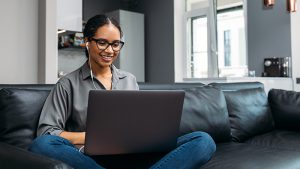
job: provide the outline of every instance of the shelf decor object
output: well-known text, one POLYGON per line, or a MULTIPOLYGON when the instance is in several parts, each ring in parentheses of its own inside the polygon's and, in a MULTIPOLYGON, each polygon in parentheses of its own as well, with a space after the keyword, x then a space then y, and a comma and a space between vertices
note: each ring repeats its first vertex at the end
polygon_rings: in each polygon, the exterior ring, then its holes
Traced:
POLYGON ((264 0, 264 5, 267 7, 273 7, 275 3, 275 0, 264 0))
POLYGON ((297 8, 296 4, 296 0, 287 0, 287 11, 292 12, 296 12, 297 8))
MULTIPOLYGON (((288 13, 289 12, 296 12, 297 8, 297 0, 286 0, 286 5, 288 13)), ((264 0, 263 3, 264 1, 264 6, 267 8, 272 8, 275 4, 275 0, 264 0)))

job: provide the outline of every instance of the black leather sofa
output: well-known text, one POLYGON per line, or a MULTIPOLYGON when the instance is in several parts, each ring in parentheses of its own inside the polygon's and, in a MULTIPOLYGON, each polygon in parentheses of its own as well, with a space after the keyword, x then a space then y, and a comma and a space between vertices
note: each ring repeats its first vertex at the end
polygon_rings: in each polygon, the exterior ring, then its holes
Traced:
MULTIPOLYGON (((258 82, 251 82, 247 83, 213 83, 206 85, 200 83, 184 84, 156 84, 140 83, 139 85, 141 90, 185 90, 185 97, 180 130, 180 135, 199 130, 209 133, 213 138, 217 145, 217 150, 211 160, 200 168, 209 169, 300 169, 300 93, 296 92, 273 89, 266 95, 264 91, 264 85, 258 82)), ((30 169, 36 169, 71 168, 71 167, 59 161, 35 154, 25 150, 35 137, 38 120, 41 109, 46 98, 53 85, 32 85, 0 84, 0 168, 7 169, 23 168, 30 169)), ((110 158, 105 164, 107 168, 146 168, 163 154, 156 154, 151 156, 141 155, 135 156, 127 159, 125 163, 116 162, 110 158)))

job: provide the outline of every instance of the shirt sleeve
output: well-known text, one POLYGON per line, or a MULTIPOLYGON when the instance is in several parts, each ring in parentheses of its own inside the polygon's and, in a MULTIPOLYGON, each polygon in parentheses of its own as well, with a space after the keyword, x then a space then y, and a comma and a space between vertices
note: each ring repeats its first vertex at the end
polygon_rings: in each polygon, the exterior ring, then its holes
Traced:
POLYGON ((70 101, 71 95, 70 97, 70 92, 68 92, 62 83, 58 82, 50 93, 45 102, 42 110, 41 113, 38 126, 37 133, 38 136, 47 134, 54 135, 60 135, 61 132, 64 131, 65 125, 67 120, 70 115, 70 101))

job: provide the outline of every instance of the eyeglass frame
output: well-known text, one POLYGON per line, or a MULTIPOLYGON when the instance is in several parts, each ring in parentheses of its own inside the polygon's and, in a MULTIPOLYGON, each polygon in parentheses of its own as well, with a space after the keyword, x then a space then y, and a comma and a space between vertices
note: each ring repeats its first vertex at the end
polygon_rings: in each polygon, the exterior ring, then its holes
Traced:
POLYGON ((102 51, 106 50, 110 45, 112 49, 114 52, 119 52, 122 48, 124 45, 126 43, 120 40, 116 40, 111 43, 109 43, 106 39, 98 38, 100 39, 90 38, 90 41, 95 41, 97 48, 101 51, 102 51), (104 49, 100 49, 98 43, 100 41, 105 41, 107 45, 108 46, 104 49), (121 46, 119 50, 115 50, 113 46, 111 45, 115 45, 113 44, 117 42, 121 44, 121 46))

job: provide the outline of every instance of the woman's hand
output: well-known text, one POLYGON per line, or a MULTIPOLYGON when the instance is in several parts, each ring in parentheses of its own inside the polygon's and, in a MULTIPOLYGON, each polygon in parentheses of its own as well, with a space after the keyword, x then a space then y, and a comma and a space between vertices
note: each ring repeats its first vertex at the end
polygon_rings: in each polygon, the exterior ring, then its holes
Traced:
POLYGON ((60 137, 62 137, 68 140, 73 144, 75 145, 78 144, 84 144, 85 142, 85 132, 69 132, 63 131, 60 135, 60 137))

